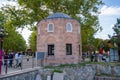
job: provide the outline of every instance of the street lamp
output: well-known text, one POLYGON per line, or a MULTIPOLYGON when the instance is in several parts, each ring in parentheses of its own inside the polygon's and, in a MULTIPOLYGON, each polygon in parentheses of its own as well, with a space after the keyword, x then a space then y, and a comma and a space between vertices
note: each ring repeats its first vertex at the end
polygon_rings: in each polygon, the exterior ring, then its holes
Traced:
POLYGON ((4 34, 4 29, 2 27, 0 30, 0 50, 2 50, 2 43, 3 39, 2 41, 4 34))
POLYGON ((0 75, 1 73, 2 60, 2 54, 3 56, 2 51, 2 47, 3 37, 6 35, 8 35, 8 33, 4 33, 4 28, 0 28, 0 75))

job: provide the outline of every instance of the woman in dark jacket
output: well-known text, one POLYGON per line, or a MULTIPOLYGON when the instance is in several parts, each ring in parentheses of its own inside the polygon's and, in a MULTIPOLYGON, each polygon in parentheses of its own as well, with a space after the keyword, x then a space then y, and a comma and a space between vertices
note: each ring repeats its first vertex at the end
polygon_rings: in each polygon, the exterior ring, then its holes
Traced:
POLYGON ((8 55, 9 54, 5 53, 4 58, 4 66, 8 65, 7 64, 8 55))
POLYGON ((9 55, 9 67, 12 67, 13 59, 13 54, 11 52, 9 55))

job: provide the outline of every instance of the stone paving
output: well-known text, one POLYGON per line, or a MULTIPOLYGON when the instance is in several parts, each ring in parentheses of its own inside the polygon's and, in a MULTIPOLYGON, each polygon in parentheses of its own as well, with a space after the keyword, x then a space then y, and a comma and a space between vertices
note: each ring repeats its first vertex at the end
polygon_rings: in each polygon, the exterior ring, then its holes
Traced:
MULTIPOLYGON (((12 68, 7 67, 7 73, 7 74, 15 71, 23 70, 26 69, 36 67, 36 62, 35 58, 30 57, 28 62, 27 60, 24 56, 22 63, 23 61, 22 68, 18 67, 16 68, 14 67, 15 63, 15 61, 12 63, 14 63, 12 68)), ((2 65, 2 75, 5 74, 6 74, 5 72, 6 70, 6 66, 2 65)))

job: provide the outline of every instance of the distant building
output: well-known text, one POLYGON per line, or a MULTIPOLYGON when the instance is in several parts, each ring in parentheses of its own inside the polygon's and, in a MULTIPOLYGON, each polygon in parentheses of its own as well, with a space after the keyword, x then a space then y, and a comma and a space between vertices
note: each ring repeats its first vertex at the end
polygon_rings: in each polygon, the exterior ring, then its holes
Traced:
POLYGON ((81 61, 81 56, 82 52, 81 45, 81 40, 80 27, 81 29, 79 22, 77 20, 73 19, 69 16, 67 14, 61 13, 53 13, 53 14, 42 20, 38 23, 37 28, 37 52, 45 52, 45 57, 44 61, 45 65, 53 65, 66 64, 77 63, 81 61))

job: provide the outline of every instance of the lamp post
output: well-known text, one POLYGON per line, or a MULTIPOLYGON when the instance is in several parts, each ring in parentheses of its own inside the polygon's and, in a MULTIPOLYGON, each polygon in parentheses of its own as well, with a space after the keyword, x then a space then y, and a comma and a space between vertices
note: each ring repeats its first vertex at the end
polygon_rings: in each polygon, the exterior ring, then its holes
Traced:
POLYGON ((6 35, 8 35, 8 33, 5 34, 4 32, 4 28, 0 28, 0 75, 2 71, 1 68, 2 70, 2 54, 3 56, 2 51, 2 47, 3 37, 6 35))
POLYGON ((2 43, 3 39, 2 41, 4 34, 4 29, 2 27, 0 30, 0 75, 1 73, 2 69, 1 71, 2 67, 2 43))

